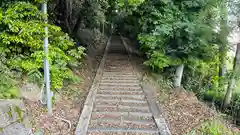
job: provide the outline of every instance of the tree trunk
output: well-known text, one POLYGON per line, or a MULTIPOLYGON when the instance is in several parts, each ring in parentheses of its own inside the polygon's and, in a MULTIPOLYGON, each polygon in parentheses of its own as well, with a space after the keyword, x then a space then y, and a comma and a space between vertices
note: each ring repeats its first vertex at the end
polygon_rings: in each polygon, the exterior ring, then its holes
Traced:
POLYGON ((220 32, 219 36, 220 44, 219 50, 220 58, 219 57, 221 64, 220 62, 219 69, 219 88, 225 91, 224 81, 223 79, 225 75, 227 68, 227 60, 226 60, 228 48, 227 49, 228 40, 227 38, 229 33, 228 30, 228 26, 227 21, 228 17, 228 13, 226 0, 223 0, 220 4, 220 32))
POLYGON ((179 65, 176 70, 174 83, 174 87, 177 88, 181 86, 181 82, 184 68, 184 67, 183 63, 182 65, 179 65))
POLYGON ((75 35, 80 27, 82 22, 82 17, 79 13, 79 16, 73 29, 72 34, 75 35))
MULTIPOLYGON (((225 56, 224 54, 220 56, 220 61, 221 63, 219 69, 219 77, 221 77, 225 76, 225 74, 227 70, 227 65, 226 54, 225 56)), ((220 53, 221 54, 222 54, 221 50, 220 53)))
POLYGON ((232 72, 231 78, 229 82, 228 88, 225 95, 222 107, 223 109, 229 106, 230 102, 231 102, 232 94, 233 89, 235 88, 236 78, 239 74, 240 64, 240 42, 237 46, 237 49, 234 61, 233 70, 233 74, 232 72))
POLYGON ((103 22, 102 29, 102 34, 105 35, 104 30, 105 32, 105 22, 103 22))
POLYGON ((69 23, 69 15, 70 17, 69 13, 71 13, 70 8, 70 0, 65 0, 65 7, 64 16, 65 24, 67 28, 69 34, 71 34, 71 29, 69 23))
POLYGON ((69 21, 70 23, 71 21, 71 17, 70 19, 72 12, 72 8, 71 6, 72 0, 59 0, 58 3, 57 3, 55 8, 57 21, 58 23, 64 31, 69 33, 70 35, 71 33, 71 29, 69 21))

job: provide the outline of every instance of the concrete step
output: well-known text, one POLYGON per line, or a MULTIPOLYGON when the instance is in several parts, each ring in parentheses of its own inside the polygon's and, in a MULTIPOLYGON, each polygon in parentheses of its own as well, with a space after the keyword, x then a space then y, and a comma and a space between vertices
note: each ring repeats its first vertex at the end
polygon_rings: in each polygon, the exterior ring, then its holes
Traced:
POLYGON ((129 100, 127 99, 132 100, 144 100, 145 98, 145 96, 143 95, 124 95, 126 94, 122 95, 116 95, 102 94, 96 94, 96 99, 116 99, 114 98, 118 99, 122 99, 129 100))
POLYGON ((104 94, 117 95, 143 95, 144 94, 143 91, 131 91, 133 92, 129 91, 120 91, 112 92, 101 90, 97 92, 99 93, 97 94, 104 94))
POLYGON ((135 80, 135 81, 139 79, 135 76, 124 76, 126 77, 122 76, 102 76, 101 79, 104 80, 110 80, 108 81, 113 80, 117 80, 122 81, 122 80, 126 81, 125 80, 127 81, 130 80, 128 81, 135 80))
POLYGON ((138 105, 142 106, 144 105, 148 105, 147 101, 145 100, 134 100, 120 99, 96 99, 95 102, 97 104, 116 104, 120 105, 118 104, 122 105, 127 104, 134 105, 138 105))
POLYGON ((98 87, 100 88, 98 89, 103 90, 142 90, 142 87, 141 89, 140 85, 136 86, 121 86, 115 87, 117 86, 110 86, 102 85, 98 87))
POLYGON ((117 105, 130 106, 148 106, 148 103, 146 102, 133 102, 135 101, 131 102, 125 102, 120 100, 116 101, 118 100, 113 101, 109 102, 111 101, 103 100, 96 100, 96 103, 94 104, 99 105, 104 105, 102 104, 107 105, 114 105, 119 106, 117 105))
POLYGON ((92 117, 99 117, 104 118, 104 116, 111 116, 116 118, 117 117, 122 116, 127 117, 126 119, 129 117, 137 118, 142 117, 147 117, 151 118, 153 117, 152 113, 146 112, 119 112, 121 111, 109 112, 105 111, 99 112, 94 112, 93 110, 92 115, 92 117))
POLYGON ((137 87, 140 85, 137 83, 112 83, 114 82, 106 83, 102 82, 98 84, 101 86, 109 86, 110 87, 115 86, 122 87, 120 86, 127 87, 125 86, 130 87, 137 87))
POLYGON ((97 91, 100 92, 106 92, 110 93, 119 92, 120 93, 121 92, 130 93, 134 92, 143 93, 143 91, 141 89, 137 90, 128 90, 124 89, 120 90, 122 89, 117 90, 105 89, 101 89, 97 91))
POLYGON ((107 108, 116 107, 120 109, 128 109, 135 108, 141 110, 149 110, 149 107, 147 106, 136 106, 122 105, 116 105, 102 104, 95 104, 95 107, 98 108, 107 108))
POLYGON ((135 79, 130 80, 118 79, 120 80, 116 79, 111 79, 113 80, 109 79, 103 79, 102 78, 101 83, 135 83, 139 84, 140 83, 139 80, 135 79))
POLYGON ((145 135, 152 134, 156 134, 156 135, 160 132, 155 129, 137 129, 121 128, 89 128, 88 131, 89 135, 90 134, 95 132, 100 133, 108 132, 107 133, 111 132, 112 133, 119 133, 119 132, 124 134, 125 133, 132 133, 137 134, 141 133, 145 135))
POLYGON ((90 123, 93 124, 109 123, 111 123, 120 124, 122 120, 122 123, 130 123, 138 125, 150 125, 154 126, 155 125, 154 121, 150 120, 127 120, 111 118, 107 118, 101 119, 102 118, 98 119, 92 119, 90 123))
POLYGON ((117 111, 124 112, 149 112, 150 114, 150 111, 147 105, 147 107, 143 106, 145 107, 130 106, 126 106, 118 105, 120 106, 108 105, 95 105, 95 108, 92 110, 98 112, 106 111, 113 112, 117 111))
POLYGON ((130 72, 123 72, 125 73, 121 72, 103 72, 103 76, 124 76, 122 77, 127 76, 131 76, 135 77, 136 75, 134 73, 130 72))

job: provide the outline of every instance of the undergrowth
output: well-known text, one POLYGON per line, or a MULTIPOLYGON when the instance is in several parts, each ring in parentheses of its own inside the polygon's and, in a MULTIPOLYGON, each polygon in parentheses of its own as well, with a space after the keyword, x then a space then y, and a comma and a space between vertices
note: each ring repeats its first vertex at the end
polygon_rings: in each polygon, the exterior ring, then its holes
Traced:
POLYGON ((240 135, 240 133, 238 133, 234 131, 232 131, 228 128, 227 128, 223 122, 216 120, 212 121, 209 121, 205 123, 202 124, 199 129, 195 129, 190 132, 191 133, 185 134, 188 135, 240 135))

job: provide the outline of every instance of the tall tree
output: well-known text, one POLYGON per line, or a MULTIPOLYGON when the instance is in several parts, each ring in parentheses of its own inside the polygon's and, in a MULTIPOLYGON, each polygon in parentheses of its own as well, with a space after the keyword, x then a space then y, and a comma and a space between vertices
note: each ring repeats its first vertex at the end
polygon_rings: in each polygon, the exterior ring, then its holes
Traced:
POLYGON ((224 83, 223 79, 225 75, 227 66, 227 58, 226 60, 228 49, 228 40, 227 38, 229 33, 228 26, 228 15, 227 2, 226 0, 222 0, 220 3, 220 27, 219 38, 220 42, 219 49, 220 62, 219 71, 219 88, 224 89, 224 83))
POLYGON ((230 103, 231 102, 233 89, 235 88, 237 78, 238 78, 240 71, 240 43, 238 43, 236 52, 234 60, 233 70, 231 76, 230 80, 229 81, 228 88, 225 95, 223 103, 222 107, 223 105, 223 108, 229 107, 228 106, 230 103))

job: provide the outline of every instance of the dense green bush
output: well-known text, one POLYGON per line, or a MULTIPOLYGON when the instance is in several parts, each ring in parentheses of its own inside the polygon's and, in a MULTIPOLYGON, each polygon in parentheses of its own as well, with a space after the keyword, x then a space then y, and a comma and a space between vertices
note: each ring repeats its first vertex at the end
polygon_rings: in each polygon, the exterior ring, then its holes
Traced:
POLYGON ((16 85, 16 81, 14 80, 16 77, 15 78, 13 72, 11 72, 5 64, 7 64, 3 62, 6 62, 5 53, 3 53, 2 49, 4 49, 0 47, 0 58, 1 56, 0 63, 0 99, 11 98, 15 98, 19 96, 19 92, 15 85, 16 85))
POLYGON ((141 46, 141 51, 145 53, 147 57, 145 64, 152 68, 156 72, 162 71, 166 75, 173 73, 176 66, 184 63, 184 72, 182 82, 184 88, 195 92, 200 96, 202 91, 204 91, 218 87, 217 81, 213 81, 216 76, 218 76, 219 58, 219 53, 220 39, 218 39, 218 32, 215 28, 219 25, 218 10, 217 12, 220 1, 209 1, 195 0, 185 1, 187 0, 179 1, 174 0, 164 1, 162 0, 158 1, 151 0, 142 2, 131 13, 124 17, 128 21, 119 20, 119 28, 122 28, 123 32, 129 32, 128 36, 135 37, 137 37, 141 46), (135 33, 135 36, 131 35, 135 33))
POLYGON ((79 47, 77 48, 75 43, 67 34, 63 33, 59 27, 52 25, 43 23, 43 19, 44 15, 36 6, 31 3, 25 2, 11 2, 5 7, 0 9, 0 48, 2 48, 2 52, 6 54, 6 58, 4 62, 10 70, 15 70, 24 74, 28 74, 30 75, 35 74, 35 76, 40 77, 43 72, 43 61, 44 57, 48 57, 47 58, 50 64, 51 82, 51 89, 53 90, 61 88, 65 79, 69 79, 71 80, 76 79, 71 70, 69 69, 68 64, 79 63, 79 60, 81 60, 84 53, 84 47, 79 47), (44 55, 43 47, 44 29, 45 26, 48 26, 49 30, 49 51, 48 56, 44 55))

